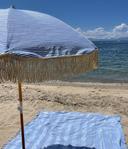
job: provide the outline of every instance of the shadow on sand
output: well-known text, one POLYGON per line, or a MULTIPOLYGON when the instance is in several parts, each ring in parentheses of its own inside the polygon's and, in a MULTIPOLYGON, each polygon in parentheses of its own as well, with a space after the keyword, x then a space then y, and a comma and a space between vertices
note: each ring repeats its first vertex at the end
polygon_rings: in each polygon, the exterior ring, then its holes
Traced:
POLYGON ((97 149, 93 147, 94 148, 86 147, 79 147, 70 145, 66 146, 58 144, 59 145, 53 145, 43 148, 46 149, 97 149))

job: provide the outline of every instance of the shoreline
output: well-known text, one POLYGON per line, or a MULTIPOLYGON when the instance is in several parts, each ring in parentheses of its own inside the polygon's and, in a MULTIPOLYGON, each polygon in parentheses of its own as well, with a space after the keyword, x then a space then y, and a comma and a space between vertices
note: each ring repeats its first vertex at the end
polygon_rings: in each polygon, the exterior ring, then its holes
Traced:
MULTIPOLYGON (((32 120, 31 119, 35 117, 38 112, 43 111, 65 111, 88 112, 92 112, 99 113, 107 115, 117 115, 121 116, 121 121, 124 133, 126 138, 126 142, 128 143, 128 90, 128 83, 95 83, 89 82, 91 83, 73 82, 51 81, 48 82, 32 84, 26 84, 28 83, 23 84, 24 114, 25 124, 32 120)), ((0 121, 0 134, 2 134, 0 137, 0 147, 1 147, 16 134, 20 127, 19 122, 19 111, 17 110, 18 102, 18 95, 17 84, 9 83, 0 83, 0 114, 1 112, 0 121)))
MULTIPOLYGON (((92 81, 87 82, 83 82, 77 81, 78 82, 72 81, 46 81, 48 82, 40 83, 36 83, 36 85, 40 84, 38 85, 42 84, 43 86, 43 84, 58 85, 58 84, 61 85, 69 85, 67 84, 72 85, 70 84, 75 85, 79 85, 77 86, 81 87, 81 85, 90 85, 88 84, 92 85, 96 84, 97 85, 111 85, 109 86, 114 85, 121 85, 128 86, 128 83, 127 82, 123 83, 125 82, 105 82, 107 83, 103 82, 90 82, 92 81)), ((33 82, 32 84, 34 84, 33 82)))

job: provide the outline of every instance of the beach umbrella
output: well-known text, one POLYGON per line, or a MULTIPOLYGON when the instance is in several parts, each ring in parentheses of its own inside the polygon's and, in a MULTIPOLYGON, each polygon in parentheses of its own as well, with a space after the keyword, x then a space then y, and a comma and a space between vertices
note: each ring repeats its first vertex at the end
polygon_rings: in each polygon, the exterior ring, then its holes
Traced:
POLYGON ((15 83, 18 82, 19 94, 19 99, 20 107, 19 105, 21 126, 22 144, 22 148, 25 149, 24 130, 23 118, 22 99, 22 92, 21 83, 23 82, 32 83, 41 82, 45 80, 58 80, 64 78, 68 76, 76 75, 97 68, 98 55, 98 51, 95 45, 83 35, 62 21, 56 18, 46 14, 32 11, 15 9, 12 7, 8 9, 1 9, 0 12, 0 81, 11 81, 15 83))

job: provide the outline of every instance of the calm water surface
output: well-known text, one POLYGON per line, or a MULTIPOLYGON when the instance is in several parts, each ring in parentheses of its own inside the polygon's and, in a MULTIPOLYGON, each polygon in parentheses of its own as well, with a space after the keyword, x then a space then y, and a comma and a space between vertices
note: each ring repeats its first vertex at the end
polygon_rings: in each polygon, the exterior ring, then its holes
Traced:
POLYGON ((96 70, 95 71, 80 75, 76 77, 70 78, 70 81, 74 81, 85 82, 89 81, 94 82, 117 82, 128 83, 128 42, 110 41, 99 41, 95 42, 96 46, 100 49, 99 56, 100 54, 99 63, 99 68, 96 70))

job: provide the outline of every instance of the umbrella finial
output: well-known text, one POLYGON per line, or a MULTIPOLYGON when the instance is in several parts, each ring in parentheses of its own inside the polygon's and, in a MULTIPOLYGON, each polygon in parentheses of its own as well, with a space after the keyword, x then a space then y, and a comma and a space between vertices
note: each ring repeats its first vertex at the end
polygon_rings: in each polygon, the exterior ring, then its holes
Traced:
POLYGON ((17 8, 13 5, 11 5, 10 8, 15 9, 17 8))

